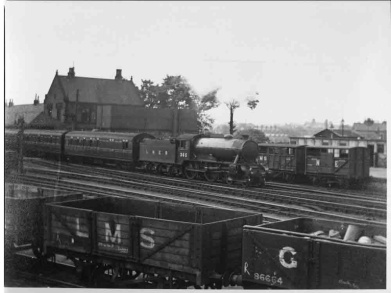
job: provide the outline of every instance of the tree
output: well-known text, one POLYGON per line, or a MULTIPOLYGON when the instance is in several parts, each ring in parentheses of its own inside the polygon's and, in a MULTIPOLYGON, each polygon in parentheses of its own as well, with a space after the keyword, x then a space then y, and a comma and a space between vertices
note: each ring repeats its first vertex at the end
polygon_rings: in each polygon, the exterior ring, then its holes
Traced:
POLYGON ((178 109, 191 109, 196 111, 197 117, 197 124, 200 131, 207 127, 210 128, 214 121, 206 112, 211 109, 218 106, 217 93, 219 89, 212 90, 203 96, 199 96, 192 88, 186 79, 180 75, 176 76, 167 75, 163 80, 162 84, 156 85, 150 80, 142 80, 142 83, 140 91, 140 96, 144 101, 147 108, 168 108, 177 110, 178 109))
POLYGON ((159 108, 159 104, 158 95, 160 91, 159 90, 159 86, 154 84, 154 82, 150 80, 141 80, 142 83, 140 92, 140 96, 143 100, 146 108, 159 108))
MULTIPOLYGON (((252 110, 256 108, 258 103, 259 103, 259 100, 254 97, 248 97, 247 100, 247 106, 252 110)), ((256 92, 256 96, 260 95, 258 94, 260 93, 256 92)))
POLYGON ((370 118, 367 118, 364 122, 365 125, 369 127, 373 125, 374 124, 374 120, 370 118))
POLYGON ((197 95, 193 94, 193 95, 195 106, 197 110, 198 119, 197 121, 199 129, 202 130, 206 128, 211 128, 214 121, 215 120, 209 116, 206 112, 207 111, 216 107, 220 104, 219 103, 216 96, 219 89, 216 89, 209 92, 205 95, 201 97, 197 95))
POLYGON ((230 122, 228 123, 230 128, 230 134, 233 135, 233 134, 236 130, 236 125, 234 124, 233 117, 234 112, 239 106, 240 108, 240 103, 236 100, 234 99, 229 102, 227 102, 225 103, 228 108, 229 108, 230 112, 230 122))
MULTIPOLYGON (((230 127, 230 134, 233 135, 233 134, 236 130, 236 127, 233 120, 233 116, 235 109, 239 108, 240 107, 240 103, 237 100, 233 99, 229 102, 227 102, 225 103, 228 108, 229 108, 230 112, 230 122, 228 123, 230 127)), ((247 106, 252 110, 256 108, 258 103, 259 103, 259 100, 254 97, 248 97, 247 100, 247 106)), ((260 94, 257 91, 256 95, 260 94)))
POLYGON ((270 138, 266 137, 265 133, 258 129, 252 128, 251 128, 249 129, 238 131, 237 132, 235 136, 240 137, 238 136, 248 135, 249 137, 249 139, 251 139, 258 143, 261 143, 268 142, 270 138))

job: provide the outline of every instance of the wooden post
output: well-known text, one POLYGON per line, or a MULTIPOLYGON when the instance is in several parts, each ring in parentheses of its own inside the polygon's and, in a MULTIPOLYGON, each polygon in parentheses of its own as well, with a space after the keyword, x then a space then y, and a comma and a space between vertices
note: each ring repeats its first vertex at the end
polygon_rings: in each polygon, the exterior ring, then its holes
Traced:
POLYGON ((19 146, 18 163, 18 173, 21 174, 23 173, 23 152, 24 134, 24 119, 21 120, 21 125, 19 133, 19 146))

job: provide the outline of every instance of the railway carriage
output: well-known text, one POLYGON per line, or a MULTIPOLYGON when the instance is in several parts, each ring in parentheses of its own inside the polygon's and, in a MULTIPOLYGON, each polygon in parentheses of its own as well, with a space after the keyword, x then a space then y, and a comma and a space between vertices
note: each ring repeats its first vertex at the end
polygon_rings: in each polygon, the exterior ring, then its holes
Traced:
POLYGON ((25 129, 21 138, 23 141, 23 153, 28 156, 52 157, 56 158, 60 158, 63 153, 64 147, 64 136, 67 132, 63 130, 45 130, 25 129))
POLYGON ((132 166, 139 158, 139 142, 145 138, 153 138, 153 136, 145 133, 126 133, 104 132, 71 131, 65 135, 64 148, 64 154, 66 158, 71 159, 75 158, 81 161, 90 161, 104 163, 111 163, 128 166, 132 166))
POLYGON ((15 129, 5 129, 4 134, 4 149, 10 151, 17 151, 18 153, 20 145, 19 144, 19 130, 15 129))

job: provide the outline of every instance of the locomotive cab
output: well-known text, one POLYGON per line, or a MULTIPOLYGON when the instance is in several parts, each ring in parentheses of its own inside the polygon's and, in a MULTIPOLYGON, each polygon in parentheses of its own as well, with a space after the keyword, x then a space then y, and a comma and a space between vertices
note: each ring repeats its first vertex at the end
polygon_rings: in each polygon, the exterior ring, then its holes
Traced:
POLYGON ((177 156, 177 162, 178 164, 182 164, 184 161, 189 160, 190 156, 190 142, 189 140, 181 139, 179 140, 177 140, 177 149, 178 147, 177 156))

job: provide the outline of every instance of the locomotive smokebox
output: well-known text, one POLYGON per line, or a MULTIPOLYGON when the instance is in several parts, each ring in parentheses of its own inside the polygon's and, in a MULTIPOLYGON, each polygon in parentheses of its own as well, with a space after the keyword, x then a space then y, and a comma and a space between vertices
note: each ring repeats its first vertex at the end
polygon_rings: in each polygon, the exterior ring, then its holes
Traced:
POLYGON ((226 138, 200 138, 195 144, 195 153, 199 160, 200 159, 218 161, 228 161, 232 162, 238 153, 246 162, 254 162, 258 155, 258 146, 256 142, 250 140, 246 140, 226 138))

